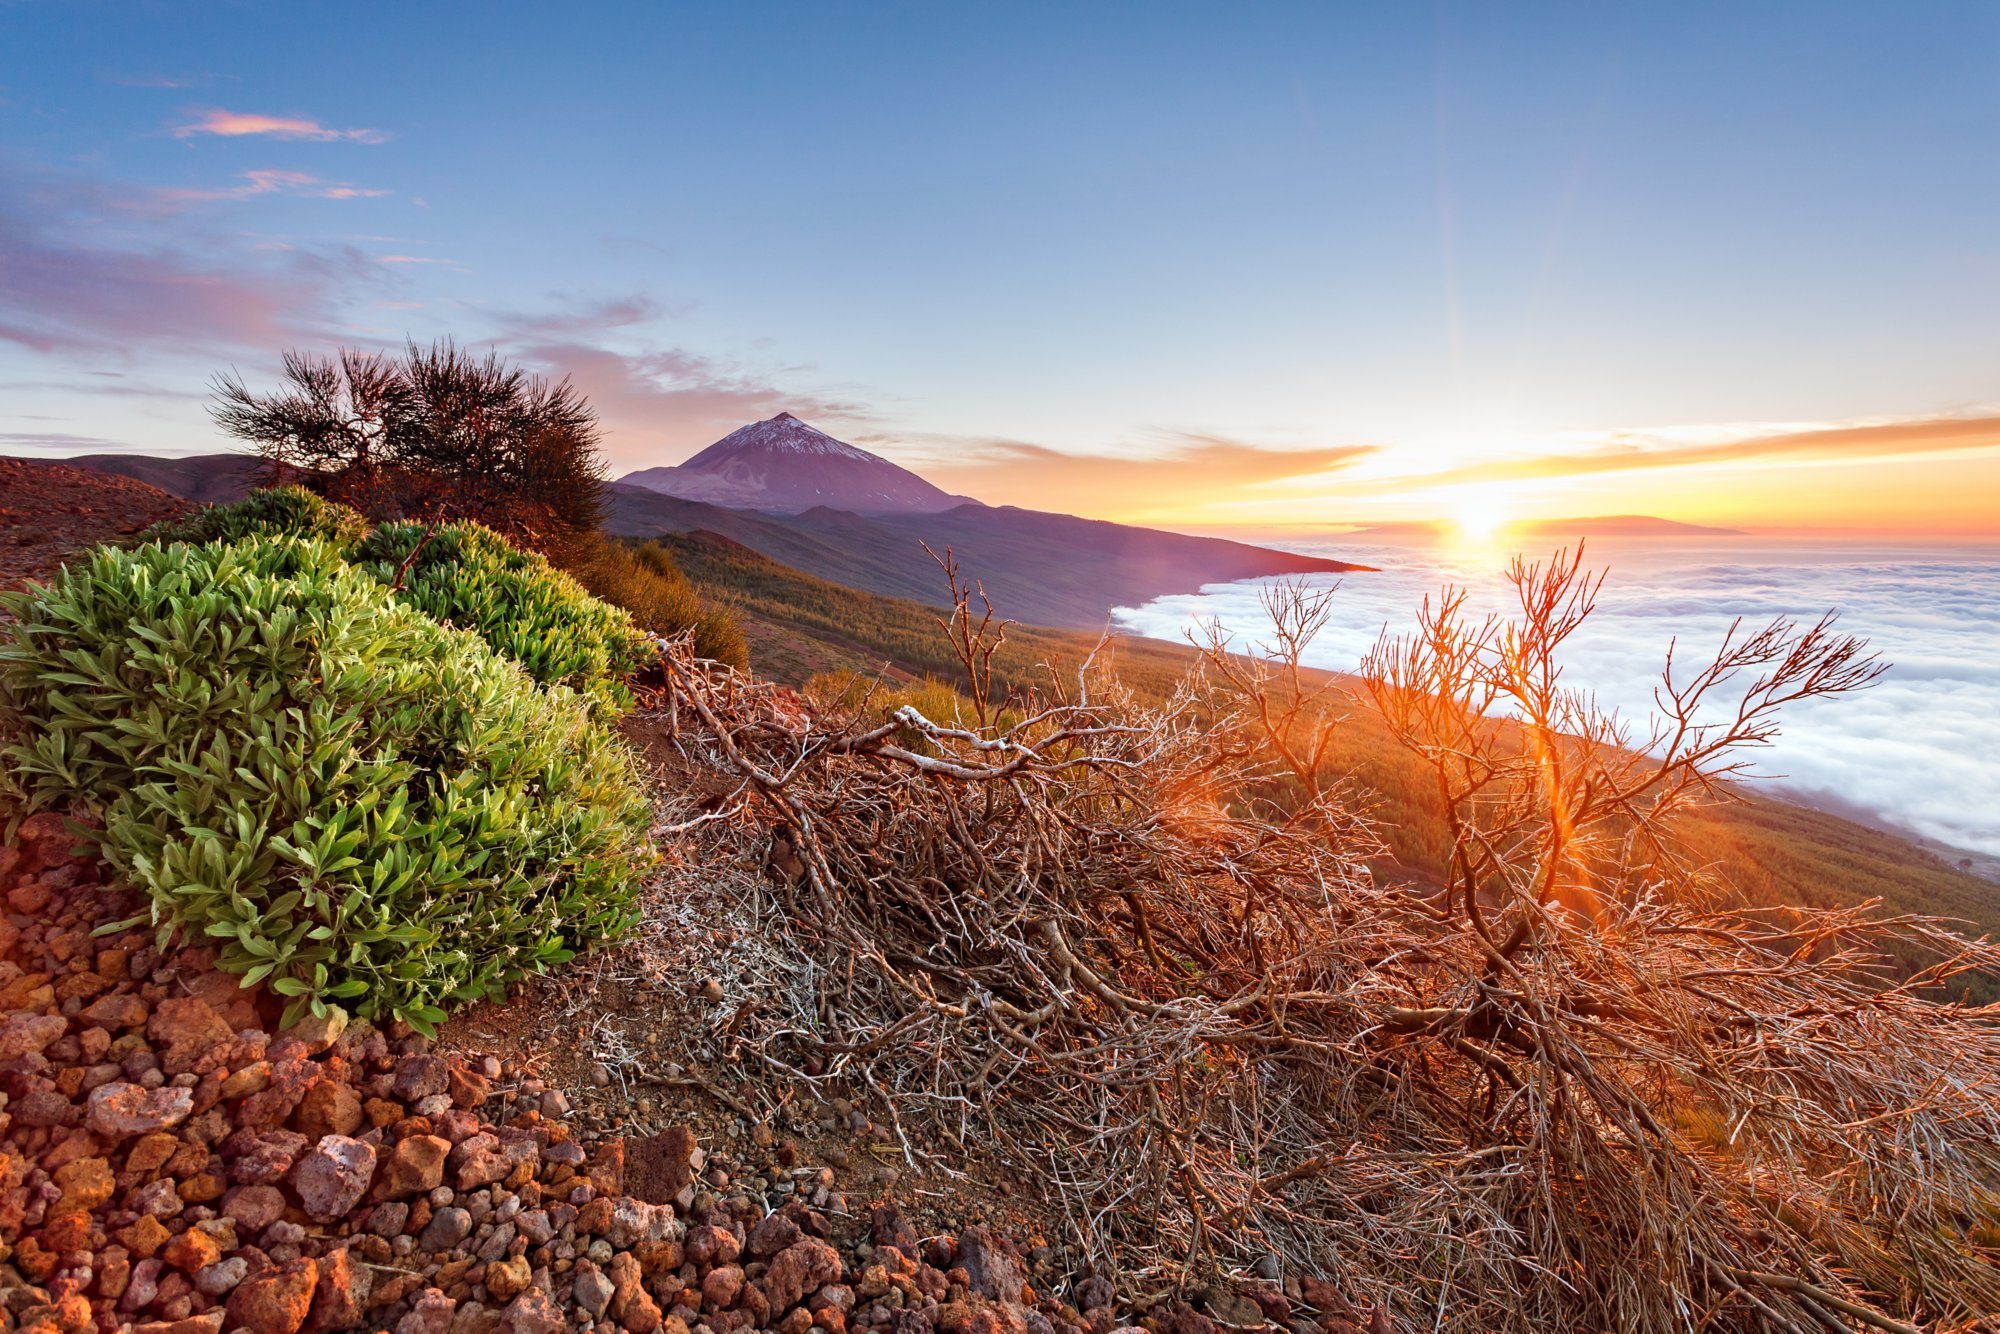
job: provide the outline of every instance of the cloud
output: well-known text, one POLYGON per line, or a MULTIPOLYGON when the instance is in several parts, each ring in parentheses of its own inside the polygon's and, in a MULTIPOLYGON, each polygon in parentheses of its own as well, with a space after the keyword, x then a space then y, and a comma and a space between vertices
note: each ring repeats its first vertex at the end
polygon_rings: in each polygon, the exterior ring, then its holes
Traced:
POLYGON ((382 144, 388 137, 385 132, 373 129, 336 129, 323 126, 311 119, 235 112, 220 108, 199 108, 189 112, 195 119, 174 128, 173 133, 178 139, 201 135, 232 137, 258 136, 289 140, 323 141, 347 141, 370 144, 382 144))
POLYGON ((639 293, 607 298, 584 298, 558 293, 553 298, 555 305, 548 311, 533 313, 494 313, 492 317, 500 321, 511 337, 565 338, 604 333, 650 322, 670 312, 651 296, 639 293))
POLYGON ((51 450, 67 455, 98 452, 115 451, 124 447, 121 442, 95 436, 53 432, 0 432, 0 450, 51 450))
POLYGON ((170 188, 155 192, 162 203, 169 204, 238 200, 268 195, 275 195, 342 200, 346 199, 387 197, 389 190, 357 187, 344 182, 331 182, 306 173, 286 170, 260 169, 241 173, 242 185, 210 189, 170 188))
MULTIPOLYGON (((206 400, 207 393, 181 389, 169 389, 144 383, 122 384, 97 382, 87 383, 53 380, 0 382, 0 392, 50 391, 88 395, 94 397, 113 396, 167 401, 180 400, 206 400)), ((121 372, 87 372, 91 377, 126 378, 121 372)))
POLYGON ((513 346, 516 354, 559 375, 568 375, 589 398, 607 427, 606 451, 616 465, 633 469, 678 462, 742 424, 789 411, 814 421, 835 424, 868 420, 868 410, 857 402, 810 394, 779 385, 754 372, 732 368, 685 349, 625 353, 579 341, 550 341, 513 346))
POLYGON ((1068 453, 1020 440, 926 438, 941 448, 936 461, 922 470, 947 490, 963 491, 988 501, 1085 513, 1130 516, 1180 511, 1254 498, 1257 487, 1343 469, 1379 450, 1373 445, 1278 448, 1208 433, 1166 432, 1159 451, 1146 456, 1068 453))
POLYGON ((1398 489, 1414 482, 1432 485, 1577 476, 1637 470, 1789 460, 1852 461, 2000 448, 2000 415, 1925 418, 1750 433, 1726 440, 1691 443, 1661 439, 1638 432, 1619 433, 1612 443, 1599 449, 1484 462, 1382 484, 1398 489))
MULTIPOLYGON (((1645 731, 1668 645, 1686 665, 1715 650, 1737 617, 1755 627, 1777 617, 1810 623, 1829 607, 1840 608, 1842 630, 1860 635, 1892 666, 1875 687, 1842 699, 1810 701, 1784 711, 1775 745, 1750 755, 1776 788, 1838 801, 1955 846, 2000 856, 2000 805, 1986 796, 2000 790, 2000 666, 1991 649, 2000 639, 2000 563, 1945 546, 1851 548, 1731 538, 1725 555, 1698 548, 1625 549, 1616 554, 1594 614, 1565 645, 1565 685, 1590 692, 1645 731)), ((1471 615, 1514 612, 1498 561, 1443 548, 1382 547, 1331 540, 1302 548, 1313 554, 1358 560, 1381 568, 1341 579, 1333 614, 1309 651, 1310 665, 1352 672, 1383 629, 1407 634, 1421 600, 1447 582, 1469 589, 1471 615)), ((1197 622, 1212 619, 1251 642, 1269 642, 1270 626, 1253 581, 1168 597, 1116 613, 1120 627, 1162 639, 1177 639, 1197 622)))
POLYGON ((107 82, 126 87, 171 90, 184 90, 200 86, 215 81, 212 75, 175 76, 138 74, 128 75, 105 74, 99 76, 107 82))
POLYGON ((238 236, 216 237, 165 218, 127 240, 124 229, 106 226, 96 201, 109 191, 58 182, 51 189, 0 181, 0 256, 0 340, 43 352, 81 352, 129 357, 147 349, 177 352, 233 347, 272 349, 303 341, 327 341, 344 297, 379 291, 390 272, 354 247, 310 247, 246 256, 238 236))
POLYGON ((673 310, 644 293, 605 297, 557 296, 550 310, 535 312, 488 312, 497 327, 492 340, 502 352, 557 376, 568 376, 592 402, 605 426, 605 448, 616 472, 677 463, 741 425, 786 411, 841 429, 873 422, 871 410, 856 399, 814 391, 796 383, 781 383, 776 375, 804 377, 807 367, 778 372, 741 366, 680 347, 628 349, 609 345, 673 310))

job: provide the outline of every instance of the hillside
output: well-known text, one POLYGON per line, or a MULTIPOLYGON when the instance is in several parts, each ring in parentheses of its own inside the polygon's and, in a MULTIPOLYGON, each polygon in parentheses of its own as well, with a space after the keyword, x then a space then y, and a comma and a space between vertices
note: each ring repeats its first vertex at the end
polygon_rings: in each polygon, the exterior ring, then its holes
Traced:
MULTIPOLYGON (((1944 915, 1965 920, 1977 931, 2000 934, 2000 888, 1907 839, 1824 811, 1764 796, 1753 786, 1737 787, 1734 801, 1706 809, 1685 823, 1683 834, 1696 854, 1714 865, 1744 904, 1834 907, 1880 899, 1889 912, 1944 915)), ((736 608, 753 643, 753 666, 759 673, 796 686, 822 670, 879 671, 892 680, 927 677, 956 682, 960 674, 941 641, 928 603, 857 592, 781 564, 724 539, 703 533, 658 539, 701 592, 736 608)), ((1392 742, 1378 715, 1357 699, 1340 731, 1333 762, 1364 789, 1391 855, 1377 869, 1391 878, 1435 883, 1451 843, 1425 774, 1392 742)), ((996 677, 1024 686, 1041 677, 1041 663, 1075 664, 1095 645, 1095 635, 1037 626, 1015 626, 996 664, 996 677)), ((1113 651, 1121 677, 1142 694, 1161 699, 1196 661, 1191 646, 1120 636, 1113 651)), ((1981 985, 1975 994, 2000 998, 2000 986, 1981 985)), ((935 584, 928 601, 940 601, 935 584)))
POLYGON ((159 488, 127 477, 107 475, 66 464, 0 457, 0 589, 15 587, 25 579, 45 577, 75 552, 99 542, 114 541, 186 512, 189 504, 159 488))
MULTIPOLYGON (((927 603, 863 592, 791 568, 717 534, 699 533, 654 538, 704 595, 733 609, 752 644, 754 668, 761 674, 794 686, 828 670, 879 673, 892 680, 931 678, 956 682, 962 675, 935 623, 942 612, 927 603)), ((995 676, 1023 686, 1044 680, 1043 663, 1071 669, 1097 644, 1094 634, 1016 624, 995 661, 995 676)), ((1188 645, 1121 635, 1112 646, 1121 679, 1156 696, 1163 696, 1194 662, 1188 645)), ((943 580, 936 578, 930 602, 942 601, 943 580)))
MULTIPOLYGON (((864 514, 821 505, 793 515, 733 508, 620 482, 607 486, 605 531, 618 536, 647 537, 695 532, 716 533, 798 569, 811 570, 844 586, 920 601, 937 597, 936 569, 919 544, 954 548, 967 575, 982 582, 994 601, 1027 622, 1090 630, 1103 628, 1112 609, 1213 583, 1285 574, 1354 571, 1366 566, 1287 553, 1220 538, 1197 537, 1058 514, 965 502, 935 513, 864 514)), ((71 466, 135 478, 183 499, 212 503, 237 499, 250 490, 253 462, 248 455, 224 453, 171 459, 139 455, 88 455, 65 461, 71 466)))
POLYGON ((887 596, 923 601, 938 597, 938 574, 920 544, 953 549, 967 575, 982 582, 995 605, 1026 622, 1093 631, 1104 627, 1111 609, 1214 583, 1293 573, 1340 572, 1368 567, 1281 552, 1217 538, 1203 538, 1011 507, 961 506, 941 513, 868 516, 822 508, 789 517, 728 509, 615 483, 609 490, 607 532, 638 537, 705 532, 721 535, 796 569, 809 570, 836 583, 887 596))
POLYGON ((69 465, 97 472, 133 478, 180 498, 204 504, 224 503, 240 499, 258 484, 261 461, 243 453, 216 453, 173 458, 130 454, 98 454, 78 456, 64 461, 69 465))

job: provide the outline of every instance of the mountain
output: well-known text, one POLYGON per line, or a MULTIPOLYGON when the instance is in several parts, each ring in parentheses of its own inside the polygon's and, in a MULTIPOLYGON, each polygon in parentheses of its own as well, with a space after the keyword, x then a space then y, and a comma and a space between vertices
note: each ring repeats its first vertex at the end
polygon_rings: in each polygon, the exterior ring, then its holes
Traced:
POLYGON ((786 411, 774 417, 739 428, 678 466, 658 467, 627 474, 619 483, 725 507, 795 514, 821 506, 858 513, 914 513, 942 511, 968 502, 966 497, 952 496, 912 472, 814 428, 786 411))
MULTIPOLYGON (((756 433, 744 456, 796 460, 792 471, 812 471, 812 460, 836 461, 824 477, 876 482, 860 491, 872 514, 820 504, 793 511, 724 506, 619 481, 606 487, 606 532, 641 537, 702 532, 718 534, 775 560, 843 585, 935 606, 947 600, 944 578, 922 546, 954 551, 967 578, 981 582, 1000 614, 1038 625, 1095 631, 1103 629, 1112 609, 1215 583, 1290 574, 1333 573, 1370 567, 1277 551, 1219 538, 1199 537, 953 498, 912 474, 783 415, 734 433, 678 469, 655 469, 655 473, 685 471, 747 433, 756 433), (883 510, 885 495, 937 506, 931 510, 883 510), (765 448, 772 436, 801 452, 783 456, 765 448)), ((249 490, 255 459, 239 453, 171 459, 136 455, 94 455, 68 460, 71 465, 141 479, 183 498, 212 502, 236 499, 249 490)))
POLYGON ((100 473, 136 479, 179 497, 201 503, 224 503, 240 499, 259 484, 262 460, 244 453, 218 453, 169 458, 130 454, 92 454, 61 460, 66 464, 100 473))
POLYGON ((619 483, 609 488, 605 528, 616 535, 641 536, 703 532, 719 535, 787 565, 864 591, 937 605, 946 598, 944 578, 922 546, 954 552, 966 577, 979 581, 1001 614, 1046 627, 1102 629, 1112 609, 1215 583, 1288 574, 1333 573, 1369 567, 1266 549, 1223 539, 1198 537, 1044 512, 967 503, 938 513, 864 515, 822 507, 789 516, 732 509, 674 497, 619 483))

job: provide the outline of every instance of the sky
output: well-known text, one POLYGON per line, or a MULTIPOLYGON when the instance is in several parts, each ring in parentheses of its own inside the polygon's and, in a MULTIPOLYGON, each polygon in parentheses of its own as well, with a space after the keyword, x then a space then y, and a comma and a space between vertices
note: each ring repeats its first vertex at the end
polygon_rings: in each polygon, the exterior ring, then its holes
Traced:
POLYGON ((697 5, 0 3, 0 452, 206 452, 225 445, 206 417, 209 381, 223 371, 273 386, 282 349, 381 348, 448 335, 577 382, 602 414, 614 472, 678 462, 742 423, 786 411, 984 500, 1182 527, 1305 527, 1428 518, 1643 513, 1706 524, 1992 533, 2000 523, 2000 8, 1987 4, 1064 4, 720 3, 697 5))

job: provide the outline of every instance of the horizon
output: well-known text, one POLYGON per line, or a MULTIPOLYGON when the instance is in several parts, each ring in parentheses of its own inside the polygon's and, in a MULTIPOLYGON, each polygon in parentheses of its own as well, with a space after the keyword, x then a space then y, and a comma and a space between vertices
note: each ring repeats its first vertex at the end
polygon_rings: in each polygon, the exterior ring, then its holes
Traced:
POLYGON ((1223 18, 1194 6, 1079 14, 1042 6, 1001 18, 899 5, 841 13, 797 7, 647 15, 606 45, 525 32, 526 7, 500 5, 475 35, 441 13, 401 17, 410 41, 386 47, 327 7, 273 15, 26 4, 8 10, 16 47, 39 57, 1 87, 0 450, 36 456, 210 453, 226 447, 203 411, 209 377, 233 370, 268 388, 284 348, 383 347, 448 335, 577 384, 602 414, 614 474, 682 462, 735 427, 784 411, 978 500, 1184 530, 1286 531, 1440 520, 1478 527, 1624 513, 1740 529, 1986 537, 2000 531, 2000 337, 1987 313, 2000 285, 2000 92, 1989 77, 2000 13, 1954 5, 1920 26, 1889 5, 1587 14, 1543 8, 1340 14, 1291 4, 1223 18), (479 60, 440 70, 420 54, 448 38, 475 45, 479 60), (310 69, 268 59, 305 36, 322 54, 310 69))

